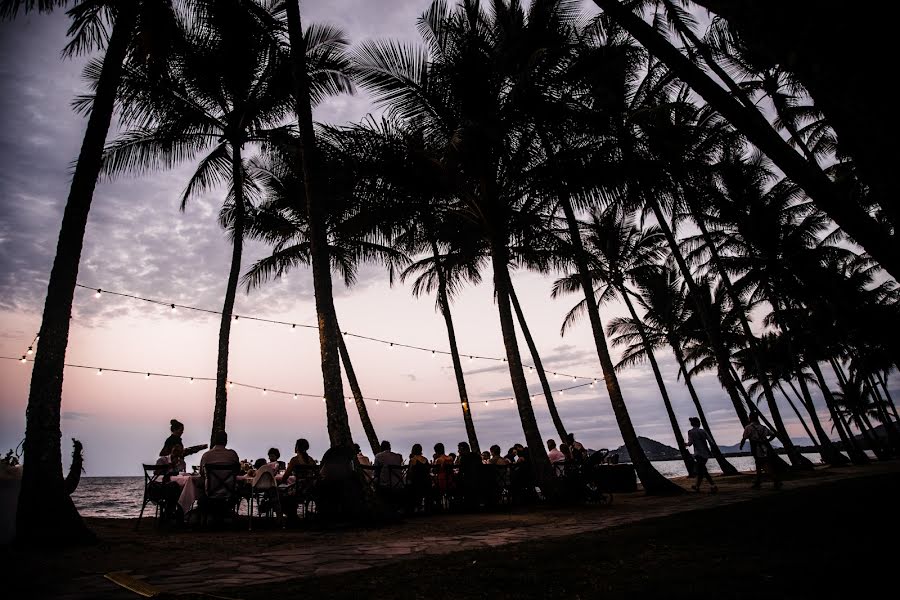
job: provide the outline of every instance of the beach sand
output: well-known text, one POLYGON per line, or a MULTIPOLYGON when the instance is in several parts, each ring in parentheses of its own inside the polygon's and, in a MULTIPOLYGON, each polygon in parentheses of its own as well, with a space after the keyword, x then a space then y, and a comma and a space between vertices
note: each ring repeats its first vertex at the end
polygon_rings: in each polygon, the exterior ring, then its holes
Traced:
POLYGON ((821 468, 788 479, 783 490, 750 490, 750 474, 718 479, 720 493, 689 493, 676 497, 648 497, 639 493, 616 495, 612 505, 562 508, 521 508, 489 514, 419 516, 376 528, 308 528, 286 531, 259 523, 253 530, 203 531, 156 530, 150 518, 135 532, 135 520, 88 519, 102 541, 98 545, 52 553, 3 549, 4 564, 17 581, 28 582, 26 597, 81 598, 139 598, 102 577, 119 571, 169 593, 210 592, 233 598, 315 597, 328 598, 566 598, 658 596, 736 598, 862 596, 893 580, 887 566, 896 564, 897 500, 900 496, 900 461, 891 461, 864 467, 821 468))

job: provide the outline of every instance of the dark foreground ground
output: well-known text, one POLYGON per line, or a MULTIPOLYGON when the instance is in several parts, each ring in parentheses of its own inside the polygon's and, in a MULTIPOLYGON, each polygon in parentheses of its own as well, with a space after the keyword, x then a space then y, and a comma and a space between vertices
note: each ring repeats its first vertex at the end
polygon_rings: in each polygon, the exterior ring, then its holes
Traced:
POLYGON ((281 598, 565 598, 879 598, 898 597, 898 554, 900 475, 892 474, 832 483, 793 491, 771 492, 749 502, 644 521, 597 533, 523 543, 490 550, 464 552, 438 557, 426 557, 389 568, 221 592, 246 599, 281 598))
POLYGON ((287 531, 261 524, 253 530, 193 531, 156 529, 148 522, 136 533, 133 520, 88 520, 103 541, 95 546, 60 551, 0 549, 4 572, 0 597, 127 600, 140 596, 105 579, 104 574, 121 571, 164 592, 156 598, 199 598, 198 591, 240 599, 335 598, 671 598, 899 598, 897 584, 900 484, 900 462, 892 461, 865 467, 820 468, 787 480, 783 491, 749 489, 749 475, 719 479, 720 493, 660 498, 636 494, 617 495, 612 506, 517 509, 499 513, 432 516, 361 529, 312 527, 287 531))

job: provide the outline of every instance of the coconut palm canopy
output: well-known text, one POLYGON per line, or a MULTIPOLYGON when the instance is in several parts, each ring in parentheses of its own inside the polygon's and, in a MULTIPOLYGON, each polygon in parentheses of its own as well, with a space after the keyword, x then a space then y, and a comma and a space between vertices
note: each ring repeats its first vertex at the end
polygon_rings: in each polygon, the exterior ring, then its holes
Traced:
MULTIPOLYGON (((59 435, 79 434, 105 474, 129 473, 176 415, 198 441, 223 426, 242 455, 307 437, 315 454, 350 441, 392 439, 394 447, 466 440, 475 448, 524 441, 531 449, 537 477, 547 476, 543 441, 572 430, 590 448, 626 446, 648 492, 672 492, 637 445, 638 434, 681 447, 687 469, 692 464, 681 438, 688 417, 699 413, 723 445, 737 440, 749 410, 759 407, 796 468, 807 466, 792 438, 834 463, 845 460, 832 445, 896 418, 894 373, 900 356, 895 207, 870 158, 850 136, 827 86, 760 51, 752 30, 688 2, 409 0, 388 13, 376 2, 286 3, 261 0, 108 3, 1 1, 3 95, 2 252, 2 443, 13 447, 28 429, 26 464, 60 465, 59 435)), ((885 458, 900 450, 892 437, 877 452, 885 458)), ((52 481, 27 483, 35 489, 63 489, 52 481)))

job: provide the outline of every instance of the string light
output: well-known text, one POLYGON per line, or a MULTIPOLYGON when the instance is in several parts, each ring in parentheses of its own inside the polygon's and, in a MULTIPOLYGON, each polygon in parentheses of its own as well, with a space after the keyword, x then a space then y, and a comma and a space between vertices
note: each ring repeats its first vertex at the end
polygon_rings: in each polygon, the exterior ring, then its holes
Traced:
POLYGON ((597 380, 593 380, 590 384, 590 387, 593 388, 595 387, 596 381, 597 380))
POLYGON ((578 378, 574 376, 573 375, 572 380, 573 382, 577 382, 578 378))
MULTIPOLYGON (((194 380, 214 382, 217 378, 209 377, 200 377, 167 373, 140 371, 99 367, 87 365, 64 363, 65 367, 73 368, 94 369, 99 377, 105 370, 119 373, 140 375, 145 379, 149 379, 151 375, 188 380, 191 384, 194 380)), ((291 395, 295 400, 301 397, 322 397, 323 402, 327 401, 325 396, 265 388, 248 384, 236 382, 230 380, 226 383, 230 389, 236 386, 252 389, 259 390, 262 395, 268 395, 268 393, 291 395)), ((381 399, 389 403, 402 403, 407 406, 411 404, 426 404, 430 403, 436 408, 438 404, 447 405, 456 405, 455 401, 442 402, 430 401, 407 401, 373 398, 364 398, 364 400, 375 400, 375 404, 380 404, 381 399)), ((24 354, 19 358, 7 356, 0 356, 4 360, 18 360, 23 363, 35 362, 24 354)), ((589 382, 568 387, 557 391, 561 393, 567 390, 589 386, 594 382, 589 382)), ((515 404, 515 398, 503 398, 499 400, 508 400, 511 404, 515 404)), ((464 410, 469 410, 468 402, 462 402, 464 410)), ((349 404, 353 397, 345 397, 349 404)), ((536 399, 539 395, 533 395, 531 399, 536 399)), ((485 400, 486 405, 490 402, 485 400)))
POLYGON ((489 403, 488 400, 485 400, 484 404, 486 405, 484 406, 488 406, 489 403))
POLYGON ((33 348, 32 346, 29 346, 27 350, 26 354, 30 355, 34 353, 33 348))
MULTIPOLYGON (((99 298, 103 293, 159 305, 168 306, 173 312, 178 308, 209 314, 222 315, 221 311, 185 305, 124 293, 95 288, 76 282, 76 287, 95 291, 95 296, 99 298)), ((386 340, 345 331, 343 336, 357 338, 388 345, 391 349, 396 346, 416 350, 430 352, 434 355, 439 354, 451 354, 446 351, 400 343, 395 341, 386 340)), ((318 325, 308 325, 244 315, 244 319, 272 324, 289 325, 292 332, 298 327, 310 329, 318 329, 318 325)), ((502 362, 509 362, 505 356, 500 358, 494 357, 468 355, 469 362, 475 359, 502 362)), ((562 373, 553 373, 554 377, 563 376, 571 376, 576 383, 578 379, 591 379, 587 377, 574 376, 562 373)), ((239 320, 240 315, 233 314, 233 321, 239 320)), ((534 366, 529 366, 529 372, 534 372, 534 366)))
POLYGON ((410 404, 408 403, 410 402, 405 402, 405 407, 407 407, 408 408, 410 404))

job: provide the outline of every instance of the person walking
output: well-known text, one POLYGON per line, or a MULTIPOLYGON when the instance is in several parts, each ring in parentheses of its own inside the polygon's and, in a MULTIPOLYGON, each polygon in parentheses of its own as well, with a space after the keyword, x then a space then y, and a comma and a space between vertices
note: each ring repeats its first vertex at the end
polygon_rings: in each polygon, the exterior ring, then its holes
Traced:
POLYGON ((773 480, 774 489, 781 489, 782 485, 777 467, 774 461, 774 451, 770 442, 775 438, 775 434, 765 426, 759 423, 759 414, 756 410, 749 414, 749 423, 743 433, 740 445, 741 450, 748 439, 751 445, 751 452, 755 460, 756 470, 756 476, 751 488, 760 489, 763 471, 767 471, 773 480))
POLYGON ((711 456, 710 444, 710 440, 706 431, 702 429, 700 419, 692 416, 689 420, 691 428, 688 432, 686 445, 692 446, 695 463, 697 480, 695 484, 690 487, 698 493, 704 478, 708 481, 711 487, 711 492, 716 493, 718 489, 706 467, 707 462, 711 456))

